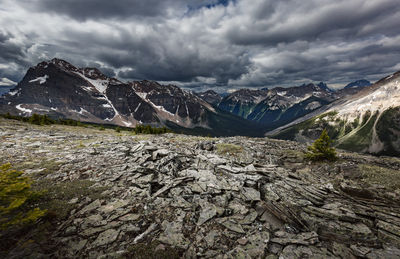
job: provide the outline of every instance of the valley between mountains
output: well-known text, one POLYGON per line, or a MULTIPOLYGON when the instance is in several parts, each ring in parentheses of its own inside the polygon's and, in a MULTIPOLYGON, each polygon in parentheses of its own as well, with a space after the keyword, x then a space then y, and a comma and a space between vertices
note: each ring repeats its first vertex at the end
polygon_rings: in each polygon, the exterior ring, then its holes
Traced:
POLYGON ((1 233, 1 258, 257 258, 400 258, 400 159, 359 154, 338 150, 339 160, 331 163, 310 163, 304 160, 305 145, 298 142, 264 138, 234 137, 209 138, 170 133, 161 135, 135 135, 127 131, 103 130, 91 126, 77 127, 58 125, 41 126, 0 118, 0 135, 1 163, 9 162, 34 180, 32 188, 46 191, 35 205, 48 210, 47 215, 29 228, 22 231, 14 229, 1 233))

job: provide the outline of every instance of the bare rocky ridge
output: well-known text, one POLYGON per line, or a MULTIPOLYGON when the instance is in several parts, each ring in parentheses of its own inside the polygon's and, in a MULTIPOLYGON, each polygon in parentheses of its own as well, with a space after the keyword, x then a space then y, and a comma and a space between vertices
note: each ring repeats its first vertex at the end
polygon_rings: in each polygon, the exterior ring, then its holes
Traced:
POLYGON ((46 179, 56 183, 84 179, 94 182, 91 188, 106 187, 99 198, 93 199, 86 197, 75 197, 69 201, 74 207, 43 244, 21 243, 9 252, 7 258, 22 258, 28 256, 40 258, 50 257, 63 258, 79 257, 92 258, 113 258, 130 257, 139 246, 157 242, 153 252, 158 253, 171 249, 188 258, 400 258, 400 191, 385 186, 366 183, 363 179, 363 170, 356 164, 362 164, 400 170, 400 159, 390 158, 377 158, 371 156, 340 152, 340 161, 333 163, 308 164, 301 156, 306 147, 296 142, 258 138, 235 137, 225 138, 204 138, 173 134, 157 135, 134 135, 107 130, 103 131, 89 128, 52 126, 40 127, 0 118, 0 146, 3 162, 9 161, 16 165, 31 161, 47 159, 62 164, 57 170, 43 175, 43 168, 32 168, 25 171, 40 180, 46 179))

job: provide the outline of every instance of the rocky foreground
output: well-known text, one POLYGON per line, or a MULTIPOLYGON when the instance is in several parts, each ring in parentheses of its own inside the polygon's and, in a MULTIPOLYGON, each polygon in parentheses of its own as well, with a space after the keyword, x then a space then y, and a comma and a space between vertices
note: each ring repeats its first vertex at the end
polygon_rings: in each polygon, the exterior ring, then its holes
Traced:
POLYGON ((38 228, 50 221, 52 230, 43 238, 34 238, 35 229, 10 246, 5 256, 9 258, 45 257, 58 258, 162 258, 166 257, 207 258, 400 258, 400 158, 380 158, 352 153, 339 152, 340 159, 336 162, 311 164, 303 159, 304 146, 295 142, 243 137, 219 138, 205 138, 173 134, 157 135, 133 135, 127 132, 118 133, 113 130, 102 131, 92 128, 57 126, 37 126, 0 118, 0 137, 1 163, 10 162, 32 176, 37 183, 47 183, 48 187, 61 186, 59 190, 68 200, 57 200, 62 207, 69 208, 63 216, 57 215, 42 220, 37 224, 38 228), (82 183, 87 192, 73 188, 82 183))

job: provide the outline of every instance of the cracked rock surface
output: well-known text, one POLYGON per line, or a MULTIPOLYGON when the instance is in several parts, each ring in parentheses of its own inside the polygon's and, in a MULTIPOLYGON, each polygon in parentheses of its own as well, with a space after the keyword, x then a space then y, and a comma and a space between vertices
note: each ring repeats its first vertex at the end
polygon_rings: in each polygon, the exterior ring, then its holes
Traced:
POLYGON ((7 253, 7 258, 23 258, 28 256, 40 258, 129 258, 137 245, 158 242, 154 252, 175 249, 181 257, 192 258, 400 258, 400 192, 375 184, 366 185, 360 178, 357 164, 362 163, 400 170, 400 160, 394 158, 386 159, 351 153, 339 152, 340 158, 337 162, 312 164, 303 160, 301 154, 307 147, 295 142, 248 137, 206 138, 173 134, 157 135, 134 135, 124 132, 119 134, 112 130, 102 131, 90 128, 57 126, 36 126, 0 118, 0 147, 3 162, 18 164, 37 159, 47 159, 59 163, 60 167, 50 173, 42 174, 43 168, 31 168, 24 171, 38 181, 45 179, 57 183, 83 179, 92 182, 90 188, 103 188, 101 196, 96 199, 78 196, 66 202, 73 207, 62 221, 57 222, 55 229, 45 241, 46 245, 17 245, 7 253), (237 148, 221 152, 219 146, 228 144, 237 148))

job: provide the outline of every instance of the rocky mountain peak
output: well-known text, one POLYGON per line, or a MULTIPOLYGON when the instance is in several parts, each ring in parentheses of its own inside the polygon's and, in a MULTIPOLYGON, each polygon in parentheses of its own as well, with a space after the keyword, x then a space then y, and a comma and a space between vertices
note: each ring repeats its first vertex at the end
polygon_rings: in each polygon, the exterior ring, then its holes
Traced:
POLYGON ((105 80, 109 78, 109 77, 103 74, 99 69, 91 67, 84 67, 86 68, 81 68, 79 69, 82 74, 86 77, 92 79, 100 79, 105 80))
POLYGON ((318 83, 317 86, 321 89, 326 91, 333 92, 333 90, 328 87, 326 83, 322 82, 318 83))
POLYGON ((374 84, 376 85, 380 85, 388 83, 388 82, 400 79, 400 71, 398 71, 394 73, 381 79, 374 84))
POLYGON ((222 98, 222 96, 216 92, 212 90, 207 90, 207 91, 195 94, 198 96, 202 99, 208 103, 209 103, 212 105, 217 105, 221 102, 222 98))
POLYGON ((53 64, 60 68, 64 70, 71 71, 77 71, 78 69, 78 68, 66 61, 62 59, 56 58, 54 58, 46 63, 51 64, 53 64))
POLYGON ((344 89, 355 88, 357 88, 369 86, 371 85, 371 82, 367 80, 363 79, 359 80, 358 80, 350 83, 345 86, 344 89))

